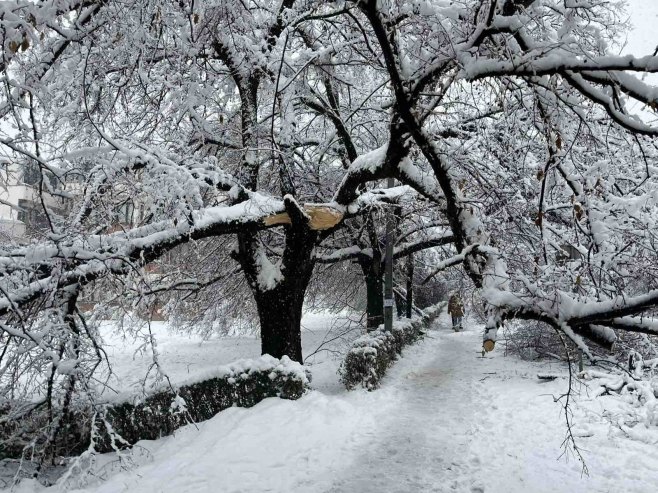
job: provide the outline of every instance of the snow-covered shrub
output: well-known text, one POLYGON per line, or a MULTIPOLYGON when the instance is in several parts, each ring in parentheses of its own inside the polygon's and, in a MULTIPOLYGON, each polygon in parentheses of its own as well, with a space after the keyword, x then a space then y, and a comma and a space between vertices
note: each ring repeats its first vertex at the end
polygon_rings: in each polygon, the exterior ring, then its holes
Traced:
MULTIPOLYGON (((240 360, 207 373, 179 385, 161 387, 144 396, 123 396, 105 404, 92 407, 77 404, 61 426, 63 431, 50 439, 51 456, 71 456, 87 450, 92 440, 95 451, 106 452, 132 445, 141 439, 154 439, 171 434, 181 426, 209 419, 221 411, 232 406, 251 407, 267 397, 277 397, 296 400, 305 393, 310 382, 309 378, 303 366, 285 357, 279 360, 268 355, 252 360, 240 360)), ((17 437, 17 428, 6 426, 0 429, 0 457, 21 457, 26 443, 41 441, 38 422, 29 427, 24 427, 17 437)))
POLYGON ((658 398, 658 376, 654 373, 658 364, 658 360, 644 361, 631 372, 616 371, 611 373, 594 370, 588 370, 581 373, 579 377, 588 382, 593 391, 594 397, 609 396, 615 398, 615 402, 611 403, 605 414, 612 420, 614 425, 632 438, 642 441, 648 440, 652 443, 658 443, 658 398))
POLYGON ((267 397, 280 397, 286 399, 299 399, 308 388, 309 379, 302 365, 284 357, 280 360, 266 355, 256 360, 242 360, 221 368, 194 381, 172 388, 166 388, 145 398, 132 399, 108 407, 102 419, 96 423, 99 430, 104 428, 104 437, 98 444, 97 448, 104 451, 112 450, 110 438, 105 421, 110 424, 112 430, 128 443, 132 444, 142 439, 154 439, 173 433, 176 429, 189 423, 203 421, 211 418, 220 411, 232 406, 251 407, 267 397))
POLYGON ((567 361, 567 356, 565 349, 565 342, 555 330, 548 325, 541 322, 531 321, 515 321, 506 325, 503 331, 506 352, 516 355, 525 360, 534 360, 546 358, 553 358, 567 361))
POLYGON ((423 336, 423 331, 433 320, 437 318, 445 306, 444 301, 425 310, 424 315, 398 321, 394 323, 391 331, 385 331, 382 324, 377 330, 368 333, 355 340, 339 370, 342 381, 349 391, 360 385, 369 390, 375 390, 388 369, 401 353, 404 347, 413 343, 423 336))
POLYGON ((61 409, 53 406, 52 413, 57 417, 50 424, 48 412, 31 402, 14 400, 0 406, 0 460, 18 458, 38 462, 42 457, 51 458, 73 455, 81 452, 89 441, 90 418, 94 413, 88 406, 73 405, 65 412, 61 409), (22 414, 20 419, 16 419, 16 408, 19 412, 24 409, 31 410, 22 414))

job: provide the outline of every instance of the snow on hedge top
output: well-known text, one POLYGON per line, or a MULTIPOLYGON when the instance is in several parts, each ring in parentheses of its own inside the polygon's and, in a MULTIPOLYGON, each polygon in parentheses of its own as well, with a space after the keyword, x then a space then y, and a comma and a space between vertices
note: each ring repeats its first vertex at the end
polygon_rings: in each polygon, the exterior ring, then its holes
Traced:
POLYGON ((401 331, 414 330, 418 325, 429 317, 433 317, 446 306, 446 302, 442 301, 422 311, 425 313, 421 316, 415 316, 410 319, 404 319, 393 322, 392 332, 389 332, 384 330, 384 324, 380 325, 376 330, 365 334, 355 339, 349 352, 356 351, 361 351, 365 348, 376 348, 386 343, 393 332, 401 331))
POLYGON ((280 360, 267 354, 255 359, 241 359, 226 365, 219 366, 211 370, 206 371, 172 386, 162 384, 153 388, 145 395, 126 392, 117 395, 107 400, 105 404, 116 404, 125 402, 138 401, 157 393, 170 390, 177 391, 183 387, 214 379, 239 379, 255 373, 268 373, 272 379, 280 377, 286 380, 293 380, 301 382, 306 386, 310 384, 309 377, 303 365, 284 355, 280 360))

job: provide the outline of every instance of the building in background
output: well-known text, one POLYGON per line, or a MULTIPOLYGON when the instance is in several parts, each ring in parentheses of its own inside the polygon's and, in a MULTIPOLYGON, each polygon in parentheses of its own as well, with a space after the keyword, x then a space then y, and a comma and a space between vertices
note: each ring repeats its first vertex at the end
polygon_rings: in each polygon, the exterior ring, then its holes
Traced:
MULTIPOLYGON (((1 171, 0 186, 0 242, 15 241, 20 242, 25 241, 31 237, 47 232, 50 228, 47 215, 44 210, 44 204, 50 213, 59 215, 64 214, 68 211, 70 200, 66 198, 47 193, 39 194, 42 176, 38 168, 35 166, 18 169, 7 168, 1 171)), ((57 184, 53 179, 49 185, 51 189, 56 189, 57 184)))

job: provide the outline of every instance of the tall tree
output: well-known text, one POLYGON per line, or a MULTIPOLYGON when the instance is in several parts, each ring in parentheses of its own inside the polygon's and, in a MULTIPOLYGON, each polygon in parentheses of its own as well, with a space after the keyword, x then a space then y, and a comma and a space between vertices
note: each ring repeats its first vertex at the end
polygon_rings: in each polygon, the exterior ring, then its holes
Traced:
POLYGON ((53 401, 89 386, 103 352, 100 340, 79 309, 80 295, 90 283, 142 279, 152 293, 179 289, 186 273, 161 283, 148 277, 147 266, 182 245, 230 235, 218 259, 232 257, 249 287, 260 319, 264 352, 301 360, 300 323, 303 299, 323 242, 369 223, 373 207, 399 198, 402 189, 377 189, 379 181, 390 176, 439 206, 456 254, 435 266, 437 271, 461 263, 487 305, 487 341, 493 341, 499 324, 516 317, 549 323, 588 352, 583 336, 602 344, 612 344, 616 329, 656 334, 655 238, 656 206, 656 127, 627 110, 632 100, 655 112, 657 91, 632 74, 658 71, 658 56, 615 56, 619 13, 617 3, 551 0, 283 1, 36 1, 12 0, 1 6, 3 91, 0 147, 11 166, 38 168, 36 187, 47 228, 29 244, 4 246, 0 255, 3 387, 12 390, 28 381, 48 389, 32 409, 52 406, 53 401), (52 210, 46 196, 70 200, 70 213, 52 210), (126 228, 117 226, 128 209, 140 211, 126 228))

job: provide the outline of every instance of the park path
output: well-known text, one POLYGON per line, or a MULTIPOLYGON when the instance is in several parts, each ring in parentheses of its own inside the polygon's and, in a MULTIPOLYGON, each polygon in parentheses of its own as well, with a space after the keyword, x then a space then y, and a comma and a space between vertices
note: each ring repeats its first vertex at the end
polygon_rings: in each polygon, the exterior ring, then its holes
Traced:
POLYGON ((329 492, 402 492, 485 491, 486 478, 483 474, 482 442, 487 440, 487 430, 491 427, 489 410, 490 394, 486 384, 486 364, 476 351, 479 346, 480 332, 467 326, 465 332, 455 333, 447 328, 444 320, 431 331, 423 342, 406 350, 404 356, 393 368, 385 380, 380 391, 389 393, 394 405, 384 407, 377 418, 378 426, 372 433, 372 440, 363 446, 363 451, 331 488, 329 492))
POLYGON ((653 492, 658 481, 654 446, 630 440, 614 427, 614 402, 590 397, 588 388, 580 382, 574 382, 577 393, 571 416, 574 431, 590 475, 583 474, 582 464, 569 449, 563 447, 567 429, 561 400, 555 400, 568 389, 568 373, 564 364, 549 362, 527 362, 506 355, 502 344, 483 358, 478 351, 481 347, 482 327, 467 323, 464 332, 454 333, 450 328, 446 314, 428 332, 425 340, 407 349, 382 383, 381 405, 373 417, 376 426, 362 432, 356 443, 360 444, 348 468, 334 472, 335 479, 326 493, 358 492, 363 493, 431 492, 500 493, 653 492), (558 377, 553 381, 538 380, 537 373, 550 373, 558 377))

